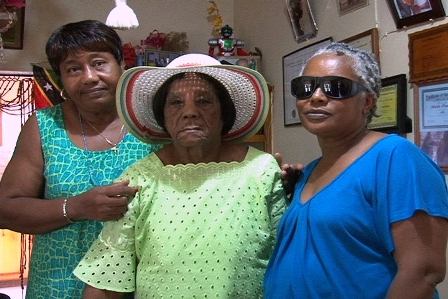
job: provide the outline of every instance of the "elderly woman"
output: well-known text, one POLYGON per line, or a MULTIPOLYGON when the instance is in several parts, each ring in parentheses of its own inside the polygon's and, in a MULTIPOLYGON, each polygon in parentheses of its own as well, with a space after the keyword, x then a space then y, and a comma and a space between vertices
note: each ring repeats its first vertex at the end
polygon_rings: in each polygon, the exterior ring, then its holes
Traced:
POLYGON ((232 141, 243 140, 257 132, 264 122, 268 107, 268 92, 266 83, 259 73, 245 67, 222 65, 210 56, 199 54, 188 54, 178 58, 165 68, 143 67, 129 70, 122 76, 119 88, 119 111, 129 130, 142 140, 148 142, 171 141, 163 149, 146 157, 129 168, 121 178, 130 180, 130 185, 140 188, 138 194, 129 204, 129 209, 122 220, 107 222, 100 236, 75 271, 75 275, 88 284, 84 298, 122 298, 122 292, 136 291, 137 298, 263 298, 262 286, 264 271, 273 248, 277 224, 285 208, 285 198, 278 164, 271 155, 232 141))
POLYGON ((303 124, 308 131, 317 136, 322 156, 306 166, 296 187, 291 205, 281 220, 275 251, 266 272, 265 285, 265 298, 359 298, 368 299, 401 298, 437 298, 436 285, 444 279, 446 261, 445 255, 448 232, 448 198, 444 174, 427 155, 413 144, 400 136, 371 131, 367 127, 375 113, 380 87, 379 68, 371 53, 338 42, 317 51, 307 62, 301 75, 291 81, 292 93, 296 97, 298 110, 303 124))

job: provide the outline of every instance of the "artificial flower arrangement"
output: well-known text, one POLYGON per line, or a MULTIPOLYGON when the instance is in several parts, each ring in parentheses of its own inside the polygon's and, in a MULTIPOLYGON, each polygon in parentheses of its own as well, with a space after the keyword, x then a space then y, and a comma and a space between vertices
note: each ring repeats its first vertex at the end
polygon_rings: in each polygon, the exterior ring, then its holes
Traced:
POLYGON ((213 27, 212 32, 212 36, 215 37, 219 37, 221 29, 223 22, 222 16, 220 15, 218 6, 215 1, 208 1, 212 4, 207 10, 208 14, 207 21, 212 23, 213 27))
POLYGON ((162 33, 157 30, 153 30, 145 40, 141 40, 141 45, 143 45, 147 48, 160 50, 180 53, 184 53, 188 51, 189 45, 186 32, 176 32, 162 33))

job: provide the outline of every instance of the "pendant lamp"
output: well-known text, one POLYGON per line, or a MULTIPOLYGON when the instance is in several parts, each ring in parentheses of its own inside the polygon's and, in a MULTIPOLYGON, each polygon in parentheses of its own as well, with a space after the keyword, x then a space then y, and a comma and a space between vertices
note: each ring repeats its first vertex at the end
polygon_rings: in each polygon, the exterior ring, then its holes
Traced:
POLYGON ((115 29, 129 29, 138 28, 139 24, 137 17, 132 9, 127 5, 126 0, 115 0, 116 7, 110 12, 108 16, 105 24, 115 29))

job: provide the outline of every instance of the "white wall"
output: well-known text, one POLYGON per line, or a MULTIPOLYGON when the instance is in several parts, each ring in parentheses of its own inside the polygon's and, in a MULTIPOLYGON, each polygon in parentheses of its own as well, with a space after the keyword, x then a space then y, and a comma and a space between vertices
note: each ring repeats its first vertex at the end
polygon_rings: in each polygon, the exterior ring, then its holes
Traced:
MULTIPOLYGON (((115 6, 114 0, 27 0, 25 12, 24 50, 4 50, 5 63, 0 63, 0 70, 10 70, 31 71, 31 63, 46 61, 45 44, 48 38, 54 30, 65 23, 78 21, 86 19, 95 19, 105 22, 109 13, 115 6)), ((140 40, 144 39, 154 30, 166 33, 172 31, 187 32, 191 52, 208 52, 208 39, 212 38, 212 25, 207 20, 207 9, 211 4, 205 0, 128 0, 127 2, 137 15, 140 25, 137 29, 117 31, 124 43, 131 42, 134 46, 140 44, 140 40)), ((233 1, 226 0, 219 7, 225 23, 233 24, 233 1)))
MULTIPOLYGON (((446 19, 430 24, 419 24, 408 29, 397 32, 390 12, 385 0, 369 0, 369 5, 342 16, 337 13, 336 0, 309 0, 319 29, 317 36, 306 42, 298 43, 294 41, 289 22, 284 13, 284 0, 215 0, 224 19, 224 23, 234 27, 234 37, 245 40, 245 49, 251 51, 256 47, 260 48, 263 54, 262 71, 268 81, 275 86, 274 95, 274 149, 283 153, 286 162, 298 162, 307 163, 320 155, 315 137, 306 132, 301 126, 283 126, 282 56, 312 43, 331 37, 335 40, 342 40, 370 29, 377 27, 380 35, 380 59, 383 78, 402 73, 408 74, 408 34, 447 23, 446 19)), ((47 39, 54 29, 65 23, 90 18, 104 21, 114 5, 114 0, 27 0, 25 23, 25 38, 23 50, 5 50, 6 63, 0 63, 0 69, 30 71, 30 63, 45 61, 44 45, 47 39)), ((131 42, 135 46, 155 28, 161 32, 178 31, 186 31, 190 44, 190 51, 199 52, 207 52, 211 28, 211 24, 206 21, 207 9, 210 5, 209 0, 127 0, 128 4, 135 10, 139 18, 140 26, 137 30, 118 31, 124 42, 131 42)), ((412 89, 409 84, 407 114, 414 122, 412 89)), ((440 288, 442 292, 441 298, 448 298, 448 278, 440 288)), ((448 13, 448 0, 442 0, 445 9, 448 13)), ((413 140, 413 133, 407 135, 408 139, 413 140)))

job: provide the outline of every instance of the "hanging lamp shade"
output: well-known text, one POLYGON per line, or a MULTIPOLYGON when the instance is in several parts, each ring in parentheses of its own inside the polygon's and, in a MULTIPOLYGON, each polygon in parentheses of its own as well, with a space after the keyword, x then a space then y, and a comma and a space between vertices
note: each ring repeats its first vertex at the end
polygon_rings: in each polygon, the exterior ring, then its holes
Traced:
POLYGON ((129 29, 138 28, 139 24, 137 17, 133 10, 127 5, 126 0, 115 0, 116 7, 110 12, 108 16, 106 21, 106 25, 116 29, 129 29))

